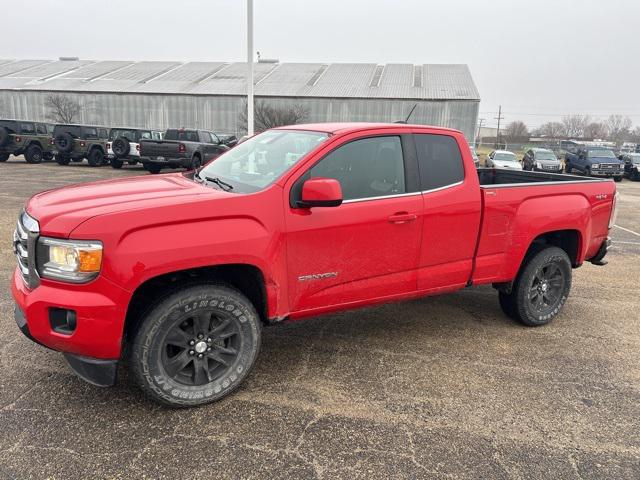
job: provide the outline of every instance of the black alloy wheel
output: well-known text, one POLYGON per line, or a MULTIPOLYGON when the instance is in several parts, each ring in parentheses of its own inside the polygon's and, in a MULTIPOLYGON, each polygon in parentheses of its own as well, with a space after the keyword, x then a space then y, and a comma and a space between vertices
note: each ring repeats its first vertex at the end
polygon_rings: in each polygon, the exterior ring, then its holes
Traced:
POLYGON ((534 275, 529 286, 528 299, 532 310, 536 313, 540 315, 546 314, 553 310, 559 301, 563 292, 565 283, 564 274, 557 263, 549 262, 538 269, 534 275))
POLYGON ((177 382, 189 386, 201 386, 219 379, 229 367, 236 362, 241 347, 240 326, 236 318, 231 314, 211 309, 197 312, 194 316, 187 314, 177 321, 165 337, 162 355, 162 364, 168 376, 177 382))

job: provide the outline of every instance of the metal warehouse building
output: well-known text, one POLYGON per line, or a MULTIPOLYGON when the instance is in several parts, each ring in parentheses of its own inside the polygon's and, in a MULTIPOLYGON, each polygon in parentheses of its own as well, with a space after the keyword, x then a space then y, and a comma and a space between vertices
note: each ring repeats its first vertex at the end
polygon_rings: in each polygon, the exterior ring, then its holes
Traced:
MULTIPOLYGON (((204 62, 114 61, 62 60, 57 61, 37 60, 0 60, 0 115, 6 118, 46 120, 45 99, 53 93, 64 93, 78 100, 83 110, 77 122, 112 126, 152 127, 160 129, 182 126, 238 133, 240 112, 245 108, 247 63, 204 62)), ((260 62, 255 64, 255 100, 277 105, 302 105, 309 110, 307 122, 348 121, 390 122, 404 119, 416 103, 410 123, 445 126, 462 130, 469 140, 473 138, 478 114, 479 94, 466 65, 431 65, 352 63, 294 63, 260 62)))

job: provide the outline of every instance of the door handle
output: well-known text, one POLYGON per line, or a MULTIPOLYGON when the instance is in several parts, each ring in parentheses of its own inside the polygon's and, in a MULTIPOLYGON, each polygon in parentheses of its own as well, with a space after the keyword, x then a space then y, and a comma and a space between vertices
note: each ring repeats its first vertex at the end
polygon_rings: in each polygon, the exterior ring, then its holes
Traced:
POLYGON ((398 212, 388 217, 388 221, 391 223, 401 224, 406 223, 413 221, 417 219, 417 215, 406 212, 398 212))

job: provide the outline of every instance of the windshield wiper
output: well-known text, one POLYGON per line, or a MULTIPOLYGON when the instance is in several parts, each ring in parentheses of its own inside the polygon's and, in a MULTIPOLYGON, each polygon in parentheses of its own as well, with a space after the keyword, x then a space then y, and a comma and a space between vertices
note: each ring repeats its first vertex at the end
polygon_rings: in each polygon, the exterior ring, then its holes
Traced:
POLYGON ((208 181, 214 183, 224 190, 232 190, 234 187, 228 183, 224 182, 220 178, 216 177, 204 177, 206 181, 208 181))

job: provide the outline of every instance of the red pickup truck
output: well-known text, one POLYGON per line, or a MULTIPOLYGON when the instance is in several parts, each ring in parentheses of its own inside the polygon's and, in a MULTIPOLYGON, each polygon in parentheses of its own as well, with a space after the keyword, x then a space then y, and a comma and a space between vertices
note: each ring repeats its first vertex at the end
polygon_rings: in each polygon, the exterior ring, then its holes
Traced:
POLYGON ((18 262, 12 284, 16 320, 22 332, 38 343, 63 353, 76 374, 96 385, 107 386, 115 383, 117 363, 124 358, 139 386, 155 400, 171 406, 196 405, 220 399, 241 384, 257 358, 263 325, 375 304, 449 292, 481 284, 492 284, 498 291, 500 305, 507 315, 527 326, 545 325, 560 312, 570 291, 572 270, 586 261, 601 265, 610 243, 607 234, 614 221, 616 190, 613 181, 539 172, 476 169, 468 146, 461 132, 440 128, 395 124, 314 124, 271 129, 242 143, 197 171, 95 182, 43 192, 30 199, 19 219, 13 243, 18 262))

